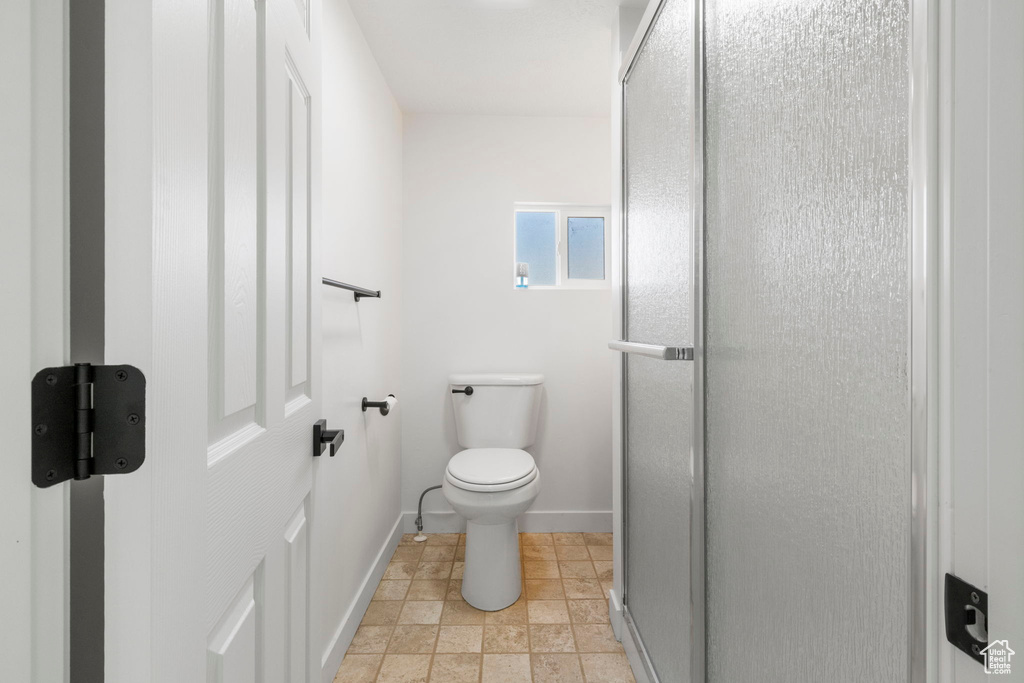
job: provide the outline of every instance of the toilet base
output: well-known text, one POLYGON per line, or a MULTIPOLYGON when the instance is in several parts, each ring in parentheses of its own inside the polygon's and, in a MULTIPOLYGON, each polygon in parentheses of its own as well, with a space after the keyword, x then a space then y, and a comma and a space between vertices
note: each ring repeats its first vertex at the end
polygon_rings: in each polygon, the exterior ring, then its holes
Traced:
POLYGON ((467 520, 466 553, 462 586, 462 595, 466 602, 478 609, 486 611, 497 611, 512 605, 520 597, 522 589, 521 570, 517 521, 513 517, 509 522, 501 524, 478 524, 467 520))

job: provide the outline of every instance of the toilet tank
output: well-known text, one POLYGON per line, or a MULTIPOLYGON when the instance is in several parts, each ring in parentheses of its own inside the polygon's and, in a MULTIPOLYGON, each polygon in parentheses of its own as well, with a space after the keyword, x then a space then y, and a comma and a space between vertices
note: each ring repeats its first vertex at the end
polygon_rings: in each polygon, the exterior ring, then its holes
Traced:
POLYGON ((535 443, 544 376, 539 374, 456 374, 449 377, 450 389, 463 389, 469 386, 473 387, 473 394, 451 393, 458 441, 465 448, 525 448, 535 443))

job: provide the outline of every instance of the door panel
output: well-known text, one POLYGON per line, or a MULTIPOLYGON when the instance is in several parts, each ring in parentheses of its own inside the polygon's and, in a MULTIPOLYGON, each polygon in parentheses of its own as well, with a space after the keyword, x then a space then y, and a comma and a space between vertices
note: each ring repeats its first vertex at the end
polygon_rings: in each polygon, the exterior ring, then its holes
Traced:
POLYGON ((307 635, 308 611, 307 590, 309 577, 308 566, 308 549, 309 529, 306 512, 308 501, 302 505, 288 525, 284 538, 286 554, 287 570, 285 585, 287 616, 285 620, 286 634, 283 641, 286 645, 287 653, 286 671, 289 681, 305 681, 307 664, 307 635))
POLYGON ((210 135, 209 308, 209 348, 211 463, 223 455, 257 424, 258 403, 265 397, 256 388, 265 384, 257 358, 257 348, 263 345, 260 306, 257 282, 259 264, 265 262, 265 240, 259 238, 257 181, 258 177, 257 80, 263 76, 257 60, 258 10, 249 0, 219 0, 213 6, 211 29, 210 93, 211 105, 210 135))
MULTIPOLYGON (((693 159, 693 97, 691 71, 691 4, 686 0, 666 0, 624 83, 625 219, 625 284, 626 338, 632 342, 672 346, 692 346, 692 231, 690 188, 693 159)), ((693 363, 685 361, 668 361, 629 354, 625 356, 625 580, 624 603, 629 619, 642 640, 657 676, 663 681, 687 681, 690 668, 690 488, 693 484, 690 463, 693 400, 693 363)))
POLYGON ((220 0, 214 2, 211 77, 213 114, 211 124, 211 259, 211 305, 211 329, 214 346, 210 361, 217 381, 212 386, 220 397, 219 405, 212 399, 222 421, 244 412, 246 424, 254 422, 258 391, 262 379, 257 360, 261 320, 258 286, 259 264, 265 262, 266 242, 259 239, 258 156, 259 144, 257 83, 264 77, 257 56, 259 33, 258 9, 251 0, 220 0))
POLYGON ((257 680, 262 671, 259 671, 257 650, 258 610, 255 598, 254 581, 250 578, 234 600, 211 637, 208 653, 208 683, 247 683, 257 680))
POLYGON ((715 0, 706 3, 706 355, 707 607, 708 680, 714 682, 906 681, 907 673, 910 482, 908 131, 909 93, 908 5, 903 1, 761 3, 715 0))
POLYGON ((290 362, 288 387, 290 396, 308 395, 309 359, 310 242, 309 233, 311 225, 309 210, 310 192, 309 181, 310 140, 309 129, 309 95, 296 66, 290 60, 286 63, 289 82, 288 93, 288 119, 287 128, 288 144, 287 181, 289 206, 288 217, 288 272, 289 332, 288 347, 290 362))

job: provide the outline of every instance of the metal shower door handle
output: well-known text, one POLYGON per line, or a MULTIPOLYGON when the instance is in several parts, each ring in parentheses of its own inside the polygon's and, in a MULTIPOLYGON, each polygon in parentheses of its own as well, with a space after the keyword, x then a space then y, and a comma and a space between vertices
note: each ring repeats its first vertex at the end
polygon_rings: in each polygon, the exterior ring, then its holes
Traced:
POLYGON ((665 346, 639 343, 620 340, 615 340, 608 343, 610 349, 626 353, 631 353, 664 360, 693 360, 693 347, 687 347, 665 346))

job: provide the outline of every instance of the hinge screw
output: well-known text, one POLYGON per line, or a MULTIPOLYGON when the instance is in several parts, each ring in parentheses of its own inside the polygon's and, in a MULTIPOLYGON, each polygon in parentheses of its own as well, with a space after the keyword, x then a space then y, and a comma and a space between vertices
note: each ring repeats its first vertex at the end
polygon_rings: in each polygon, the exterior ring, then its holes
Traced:
POLYGON ((53 480, 55 478, 56 474, 55 470, 51 469, 46 473, 46 478, 49 482, 49 480, 53 480))
POLYGON ((46 433, 47 429, 47 425, 43 424, 37 424, 34 429, 35 435, 42 435, 46 433))
POLYGON ((973 653, 976 654, 980 654, 980 649, 979 645, 976 644, 972 644, 971 648, 973 653))
POLYGON ((57 383, 57 379, 56 375, 51 373, 46 376, 46 383, 51 386, 55 385, 57 383))
POLYGON ((124 458, 120 458, 115 461, 115 466, 119 469, 124 469, 127 465, 127 460, 124 458))
POLYGON ((139 423, 140 419, 138 414, 133 413, 128 415, 127 420, 128 424, 135 425, 139 423))
POLYGON ((127 377, 127 373, 123 370, 118 370, 115 374, 116 380, 122 382, 126 381, 127 377))
POLYGON ((971 594, 971 598, 974 603, 977 604, 980 602, 980 597, 978 593, 976 592, 972 592, 971 594))

